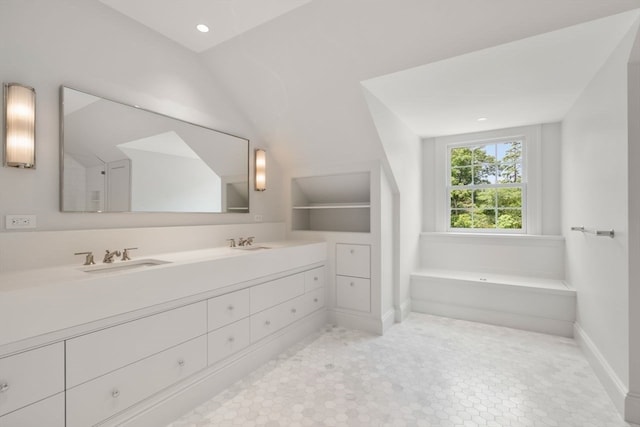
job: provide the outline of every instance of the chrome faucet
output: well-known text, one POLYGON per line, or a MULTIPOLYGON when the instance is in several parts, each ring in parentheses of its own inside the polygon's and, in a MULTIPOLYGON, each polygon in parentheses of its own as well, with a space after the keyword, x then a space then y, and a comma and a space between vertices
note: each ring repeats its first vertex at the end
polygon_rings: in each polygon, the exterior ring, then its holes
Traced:
POLYGON ((227 240, 229 243, 229 247, 233 248, 237 246, 236 245, 235 239, 231 238, 232 239, 227 239, 227 240))
POLYGON ((138 248, 133 247, 131 248, 124 248, 122 253, 122 257, 121 260, 124 261, 131 260, 129 253, 129 251, 133 250, 137 250, 138 248))
POLYGON ((105 255, 103 259, 103 263, 113 263, 114 261, 114 257, 116 256, 120 256, 121 254, 121 252, 117 250, 115 251, 109 251, 107 248, 105 255))
POLYGON ((251 246, 255 237, 252 236, 247 238, 240 237, 238 240, 238 246, 244 247, 245 246, 251 246))
POLYGON ((79 252, 74 254, 75 255, 86 255, 85 261, 83 265, 85 265, 86 266, 95 264, 94 257, 92 253, 93 252, 79 252))

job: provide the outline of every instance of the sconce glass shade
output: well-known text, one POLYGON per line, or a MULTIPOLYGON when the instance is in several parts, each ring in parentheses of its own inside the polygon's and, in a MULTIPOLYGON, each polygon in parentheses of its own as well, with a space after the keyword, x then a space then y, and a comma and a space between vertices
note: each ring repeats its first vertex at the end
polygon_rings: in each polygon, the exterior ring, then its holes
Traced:
POLYGON ((4 84, 4 120, 5 124, 4 135, 4 166, 24 168, 35 168, 35 91, 33 88, 13 83, 4 84))
POLYGON ((266 191, 266 154, 265 150, 261 149, 255 149, 255 191, 266 191))

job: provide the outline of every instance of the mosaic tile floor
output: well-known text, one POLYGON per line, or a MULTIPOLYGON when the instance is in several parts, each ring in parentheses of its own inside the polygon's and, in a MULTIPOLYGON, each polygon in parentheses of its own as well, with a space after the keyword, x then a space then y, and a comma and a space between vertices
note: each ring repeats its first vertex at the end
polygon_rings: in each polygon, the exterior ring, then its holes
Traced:
POLYGON ((328 327, 313 339, 290 350, 167 427, 207 427, 238 426, 246 427, 347 426, 521 427, 620 427, 628 425, 620 418, 575 342, 570 339, 420 314, 412 313, 406 321, 393 327, 382 337, 336 327, 328 327))

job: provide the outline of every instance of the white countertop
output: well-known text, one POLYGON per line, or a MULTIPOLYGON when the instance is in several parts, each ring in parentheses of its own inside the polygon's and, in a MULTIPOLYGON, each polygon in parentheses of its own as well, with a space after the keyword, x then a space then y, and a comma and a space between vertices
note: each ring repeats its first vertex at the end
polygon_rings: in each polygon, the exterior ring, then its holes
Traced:
POLYGON ((251 251, 226 247, 150 255, 142 258, 168 261, 164 264, 105 273, 86 273, 81 265, 66 265, 58 267, 8 272, 0 275, 0 356, 86 332, 110 324, 122 322, 212 296, 234 290, 243 283, 327 260, 325 242, 285 241, 261 243, 257 245, 271 248, 251 251))

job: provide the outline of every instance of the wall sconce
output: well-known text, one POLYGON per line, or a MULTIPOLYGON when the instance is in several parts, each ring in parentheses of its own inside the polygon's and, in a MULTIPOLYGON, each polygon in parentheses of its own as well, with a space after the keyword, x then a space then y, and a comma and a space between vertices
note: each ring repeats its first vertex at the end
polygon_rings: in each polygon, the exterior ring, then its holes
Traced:
POLYGON ((265 150, 261 149, 255 149, 255 191, 266 191, 266 154, 265 150))
POLYGON ((4 166, 23 168, 35 168, 35 91, 33 88, 13 83, 4 84, 4 119, 5 123, 4 136, 4 166))

